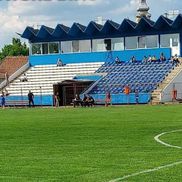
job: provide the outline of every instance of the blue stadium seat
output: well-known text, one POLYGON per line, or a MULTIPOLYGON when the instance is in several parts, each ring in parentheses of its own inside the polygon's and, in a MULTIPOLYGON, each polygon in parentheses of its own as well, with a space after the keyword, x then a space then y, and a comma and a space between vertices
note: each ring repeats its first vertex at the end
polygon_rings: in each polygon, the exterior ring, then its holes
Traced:
POLYGON ((140 61, 141 62, 133 63, 128 62, 121 64, 116 64, 113 62, 108 62, 101 66, 102 67, 97 70, 97 73, 107 73, 107 75, 102 78, 97 84, 90 92, 90 94, 102 94, 100 93, 105 94, 105 90, 109 91, 114 94, 123 93, 124 91, 124 86, 130 83, 130 87, 133 92, 134 92, 136 88, 139 92, 147 92, 149 93, 156 89, 158 84, 163 81, 170 71, 174 68, 171 62, 162 62, 164 63, 159 62, 147 64, 140 61))

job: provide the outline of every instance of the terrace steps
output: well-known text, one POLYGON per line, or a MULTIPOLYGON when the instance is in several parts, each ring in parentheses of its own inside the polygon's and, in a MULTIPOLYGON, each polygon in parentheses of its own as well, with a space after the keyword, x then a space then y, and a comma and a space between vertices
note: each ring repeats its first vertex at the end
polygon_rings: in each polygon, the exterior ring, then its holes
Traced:
POLYGON ((30 89, 34 94, 35 95, 40 95, 40 93, 43 95, 53 95, 53 85, 57 83, 59 83, 65 80, 70 80, 74 79, 75 76, 81 74, 86 74, 86 75, 95 73, 103 63, 104 62, 98 62, 96 63, 88 63, 68 64, 66 65, 61 67, 57 67, 57 65, 42 65, 31 67, 25 72, 28 81, 23 82, 20 80, 23 80, 24 76, 23 74, 14 80, 5 88, 11 96, 19 96, 24 95, 26 96, 30 89))
POLYGON ((152 92, 152 104, 160 104, 161 102, 161 98, 163 90, 169 85, 176 76, 178 76, 178 74, 180 74, 182 70, 182 59, 180 59, 180 64, 178 66, 174 67, 174 68, 166 77, 163 81, 164 82, 161 82, 157 88, 157 89, 152 92))

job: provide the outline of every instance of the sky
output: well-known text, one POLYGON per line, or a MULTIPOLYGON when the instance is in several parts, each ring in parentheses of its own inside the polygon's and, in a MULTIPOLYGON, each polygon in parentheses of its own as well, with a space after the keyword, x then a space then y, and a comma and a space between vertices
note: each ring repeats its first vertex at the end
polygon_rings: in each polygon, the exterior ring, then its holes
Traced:
MULTIPOLYGON (((96 19, 96 17, 101 16, 105 19, 109 19, 118 22, 116 23, 121 23, 125 17, 135 21, 136 10, 138 5, 138 0, 0 0, 0 49, 6 44, 10 44, 13 37, 21 38, 15 33, 21 33, 25 30, 26 26, 31 26, 35 28, 39 27, 43 25, 49 26, 54 28, 58 24, 64 24, 68 26, 72 26, 73 22, 77 22, 86 25, 91 21, 96 19)), ((157 18, 169 10, 174 10, 178 9, 181 13, 182 5, 181 0, 147 0, 147 4, 149 5, 152 16, 152 20, 156 21, 157 18)), ((24 38, 22 41, 26 41, 24 38)))

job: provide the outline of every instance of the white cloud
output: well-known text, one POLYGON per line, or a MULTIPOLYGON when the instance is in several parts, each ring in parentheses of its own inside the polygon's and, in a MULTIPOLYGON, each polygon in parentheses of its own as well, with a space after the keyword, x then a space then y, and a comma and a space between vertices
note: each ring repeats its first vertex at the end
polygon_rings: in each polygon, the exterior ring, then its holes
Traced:
MULTIPOLYGON (((0 49, 4 43, 9 43, 16 32, 22 33, 27 26, 34 26, 43 24, 48 26, 55 27, 57 23, 62 23, 66 25, 71 26, 74 21, 87 25, 89 21, 94 20, 96 17, 101 16, 105 19, 111 19, 120 23, 122 22, 123 18, 130 17, 131 20, 135 18, 138 0, 77 0, 39 0, 33 1, 19 0, 11 1, 0 1, 0 49)), ((155 19, 166 11, 172 9, 181 9, 182 7, 181 1, 177 0, 163 0, 159 1, 153 0, 147 1, 150 7, 150 12, 155 19)))
POLYGON ((123 4, 118 7, 117 8, 110 11, 110 13, 116 16, 116 15, 127 14, 136 13, 136 10, 138 5, 138 1, 136 0, 130 0, 130 2, 126 4, 123 5, 123 4))
MULTIPOLYGON (((33 3, 32 1, 22 1, 19 0, 15 1, 11 1, 8 3, 8 7, 7 9, 8 13, 13 15, 14 14, 20 14, 18 15, 22 14, 26 14, 27 12, 31 12, 35 10, 35 6, 34 8, 33 3)), ((39 1, 38 3, 40 3, 39 1)))
POLYGON ((77 1, 78 5, 91 6, 100 5, 98 4, 105 3, 105 1, 103 0, 79 0, 77 1))
POLYGON ((10 44, 12 37, 18 36, 15 34, 17 33, 22 33, 26 27, 27 26, 33 26, 37 27, 37 25, 40 25, 47 24, 54 27, 57 22, 55 18, 55 17, 43 14, 40 14, 38 17, 37 14, 40 10, 41 9, 43 10, 47 6, 46 2, 45 2, 32 3, 32 1, 22 1, 18 0, 16 1, 12 1, 8 2, 8 4, 7 8, 1 11, 0 12, 0 29, 1 41, 0 48, 2 47, 5 42, 10 44), (41 8, 37 9, 36 6, 41 7, 41 8), (34 14, 35 10, 37 13, 34 14))

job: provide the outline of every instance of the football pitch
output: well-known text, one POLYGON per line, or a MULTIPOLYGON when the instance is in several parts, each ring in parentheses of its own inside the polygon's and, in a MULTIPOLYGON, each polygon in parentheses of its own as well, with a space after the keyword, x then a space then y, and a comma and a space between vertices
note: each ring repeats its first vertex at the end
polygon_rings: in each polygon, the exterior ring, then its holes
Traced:
POLYGON ((170 106, 132 106, 110 107, 106 108, 102 107, 88 108, 62 108, 56 109, 52 108, 14 109, 10 109, 0 110, 0 181, 5 182, 45 182, 49 181, 62 182, 117 182, 121 181, 134 182, 182 182, 182 105, 172 105, 170 106))

